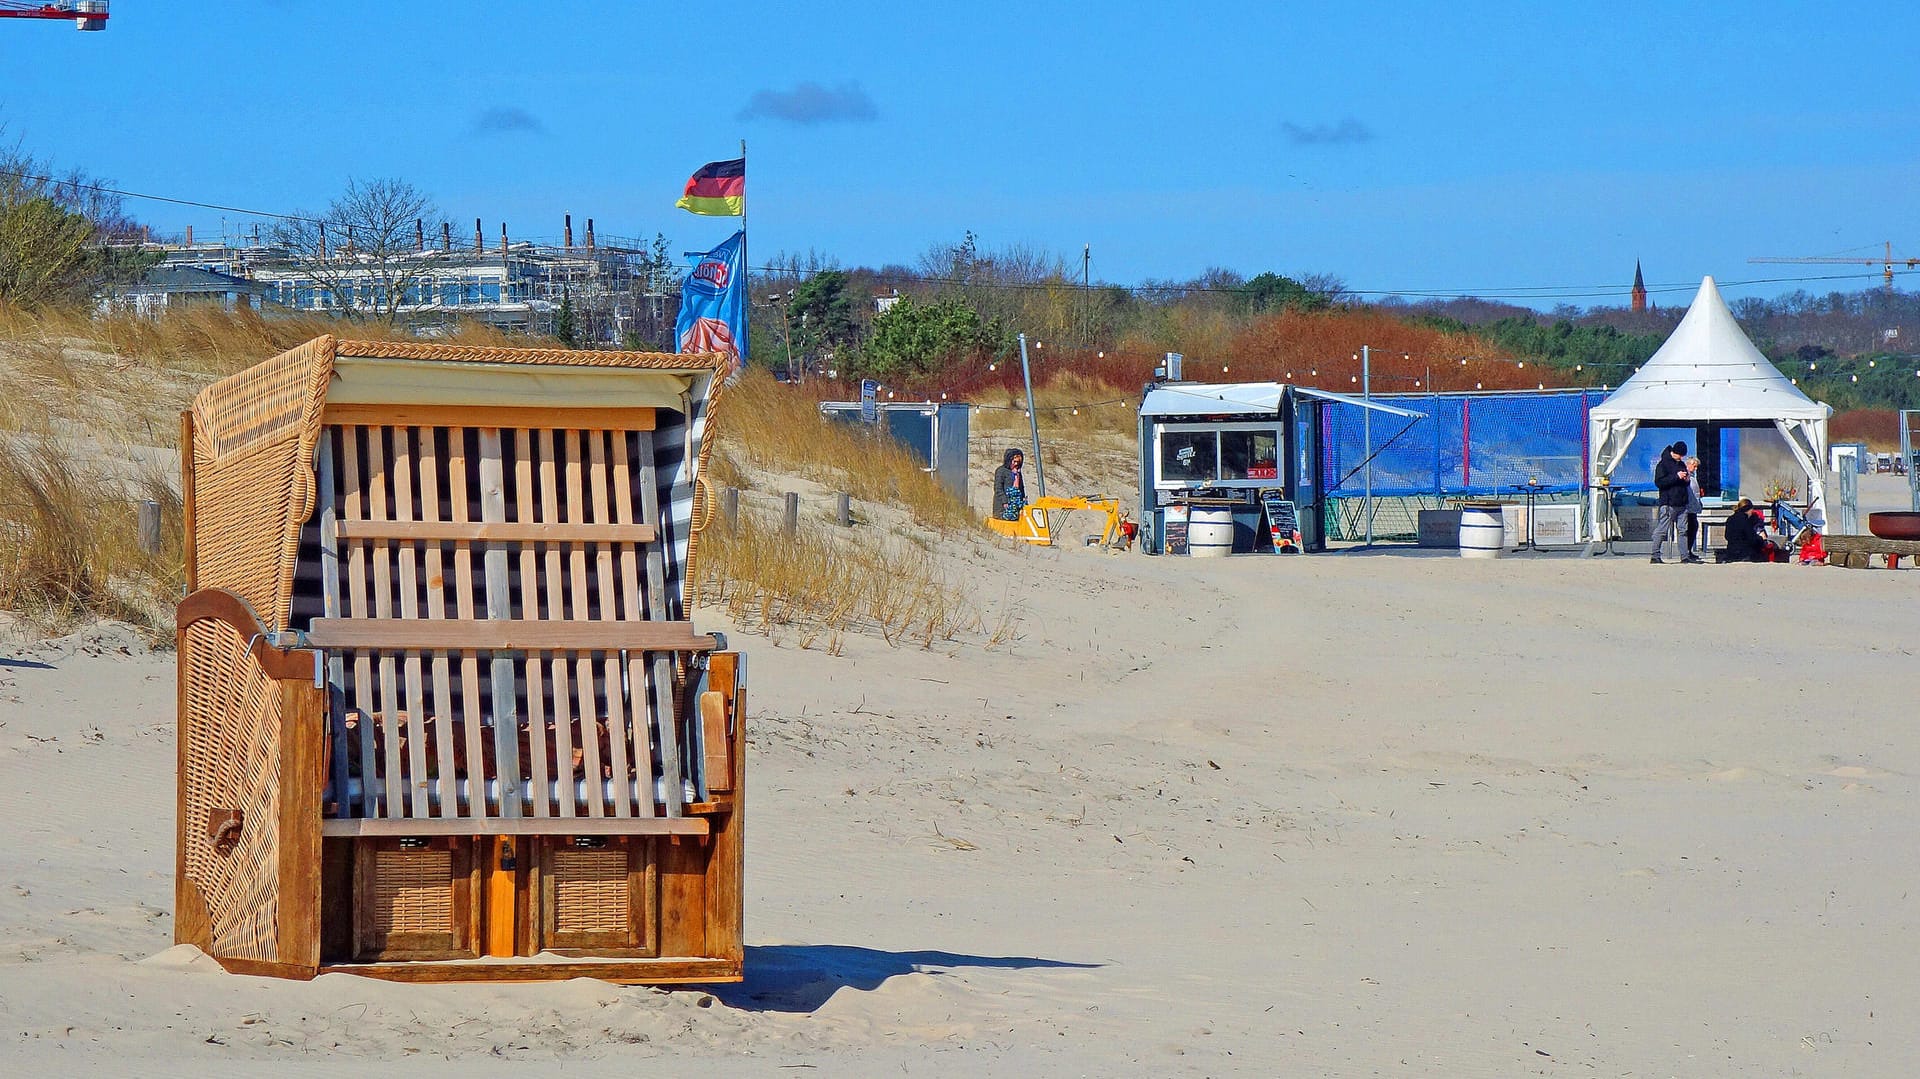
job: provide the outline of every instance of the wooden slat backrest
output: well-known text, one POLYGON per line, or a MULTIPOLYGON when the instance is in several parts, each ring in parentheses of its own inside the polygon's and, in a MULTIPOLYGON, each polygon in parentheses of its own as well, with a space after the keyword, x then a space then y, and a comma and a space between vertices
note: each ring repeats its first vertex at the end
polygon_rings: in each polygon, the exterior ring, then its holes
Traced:
MULTIPOLYGON (((545 692, 546 680, 543 665, 536 654, 528 654, 523 665, 528 707, 531 793, 529 816, 546 817, 553 815, 552 780, 548 747, 552 740, 547 729, 545 692)), ((535 525, 534 498, 533 436, 529 429, 514 431, 516 518, 523 527, 535 525)), ((519 566, 523 607, 528 618, 538 618, 537 583, 538 558, 535 544, 525 543, 520 549, 519 566)))
MULTIPOLYGON (((653 741, 649 724, 644 720, 648 711, 643 690, 647 683, 646 652, 633 651, 626 654, 626 681, 636 690, 635 721, 631 725, 633 759, 637 770, 652 771, 653 741)), ((615 518, 619 525, 629 525, 640 519, 634 497, 635 480, 626 439, 614 439, 612 467, 615 518)), ((636 623, 646 618, 642 606, 642 586, 636 549, 630 545, 619 549, 619 617, 636 623)), ((643 791, 635 806, 639 816, 654 816, 655 802, 650 791, 643 791)))
MULTIPOLYGON (((328 416, 351 421, 328 429, 326 505, 336 508, 326 536, 338 597, 312 625, 314 643, 331 649, 330 668, 349 713, 336 728, 334 804, 339 815, 396 819, 440 817, 629 817, 680 816, 683 797, 673 653, 712 647, 667 618, 657 482, 647 422, 625 430, 545 421, 507 429, 451 422, 445 427, 382 423, 368 405, 328 416)), ((458 413, 440 412, 432 419, 458 421, 458 413)))
MULTIPOLYGON (((453 704, 449 656, 444 649, 431 652, 432 708, 431 715, 436 749, 440 816, 454 816, 458 812, 457 767, 454 750, 457 743, 453 728, 453 704)), ((441 520, 439 451, 437 433, 432 427, 419 431, 419 483, 421 518, 429 523, 441 520)), ((440 619, 446 616, 445 561, 442 546, 436 542, 424 545, 426 612, 429 618, 440 619)))

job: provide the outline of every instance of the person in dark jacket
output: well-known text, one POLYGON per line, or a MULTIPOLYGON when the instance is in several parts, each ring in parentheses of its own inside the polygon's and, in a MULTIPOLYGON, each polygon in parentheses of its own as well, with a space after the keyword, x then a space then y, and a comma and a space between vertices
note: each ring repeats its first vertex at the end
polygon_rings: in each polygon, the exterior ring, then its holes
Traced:
POLYGON ((1749 500, 1742 497, 1724 526, 1725 548, 1717 557, 1721 562, 1771 562, 1776 548, 1764 535, 1764 513, 1749 500))
POLYGON ((1012 447, 1005 452, 1002 465, 995 470, 992 503, 992 513, 995 518, 1009 521, 1018 520, 1027 502, 1022 471, 1024 456, 1021 450, 1012 447))
POLYGON ((1653 529, 1652 563, 1662 563, 1661 554, 1667 535, 1679 525, 1684 562, 1697 564, 1703 562, 1693 553, 1690 541, 1685 539, 1684 526, 1691 494, 1691 473, 1685 460, 1687 446, 1685 442, 1677 442, 1667 448, 1654 470, 1654 481, 1658 491, 1658 507, 1653 529))

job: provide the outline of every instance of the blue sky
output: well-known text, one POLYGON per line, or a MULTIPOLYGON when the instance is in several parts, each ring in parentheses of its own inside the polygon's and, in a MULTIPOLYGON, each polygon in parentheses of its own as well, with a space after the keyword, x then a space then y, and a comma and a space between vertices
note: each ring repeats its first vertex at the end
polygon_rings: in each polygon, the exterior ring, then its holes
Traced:
MULTIPOLYGON (((1723 280, 1848 277, 1726 286, 1729 297, 1870 287, 1874 267, 1748 265, 1749 256, 1920 252, 1913 210, 1920 165, 1920 85, 1899 62, 1920 21, 1909 4, 1688 4, 1000 4, 935 5, 427 3, 114 0, 109 30, 83 35, 60 23, 0 21, 0 123, 31 152, 108 177, 126 189, 271 210, 322 207, 352 177, 400 176, 429 191, 462 236, 476 216, 519 237, 558 239, 563 212, 607 235, 668 235, 677 251, 722 240, 732 223, 671 208, 690 170, 748 143, 752 258, 814 249, 848 264, 906 263, 971 228, 988 247, 1027 243, 1077 261, 1090 243, 1095 278, 1121 283, 1192 276, 1208 267, 1336 274, 1354 289, 1514 295, 1514 289, 1559 286, 1576 305, 1622 302, 1637 257, 1660 303, 1684 304, 1704 273, 1723 280)), ((133 212, 165 229, 218 235, 221 212, 134 201, 133 212)))

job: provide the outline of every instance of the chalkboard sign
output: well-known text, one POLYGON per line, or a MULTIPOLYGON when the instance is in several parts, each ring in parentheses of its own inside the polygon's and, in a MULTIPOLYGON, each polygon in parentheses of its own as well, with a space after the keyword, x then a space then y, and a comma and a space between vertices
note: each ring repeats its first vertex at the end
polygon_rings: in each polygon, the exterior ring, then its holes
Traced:
POLYGON ((1263 512, 1267 522, 1275 553, 1298 553, 1301 549, 1296 507, 1293 502, 1284 498, 1281 489, 1266 489, 1260 495, 1263 512))
POLYGON ((1188 505, 1173 505, 1165 508, 1163 520, 1163 553, 1169 555, 1188 555, 1188 505))

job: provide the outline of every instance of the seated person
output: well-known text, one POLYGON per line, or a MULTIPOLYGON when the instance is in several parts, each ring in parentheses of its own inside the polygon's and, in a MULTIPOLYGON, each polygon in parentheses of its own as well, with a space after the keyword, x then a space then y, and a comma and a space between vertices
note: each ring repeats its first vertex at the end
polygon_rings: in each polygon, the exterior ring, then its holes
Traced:
POLYGON ((1777 548, 1766 535, 1763 512, 1748 499, 1741 498, 1724 525, 1725 548, 1718 554, 1718 562, 1769 562, 1774 560, 1777 548))

